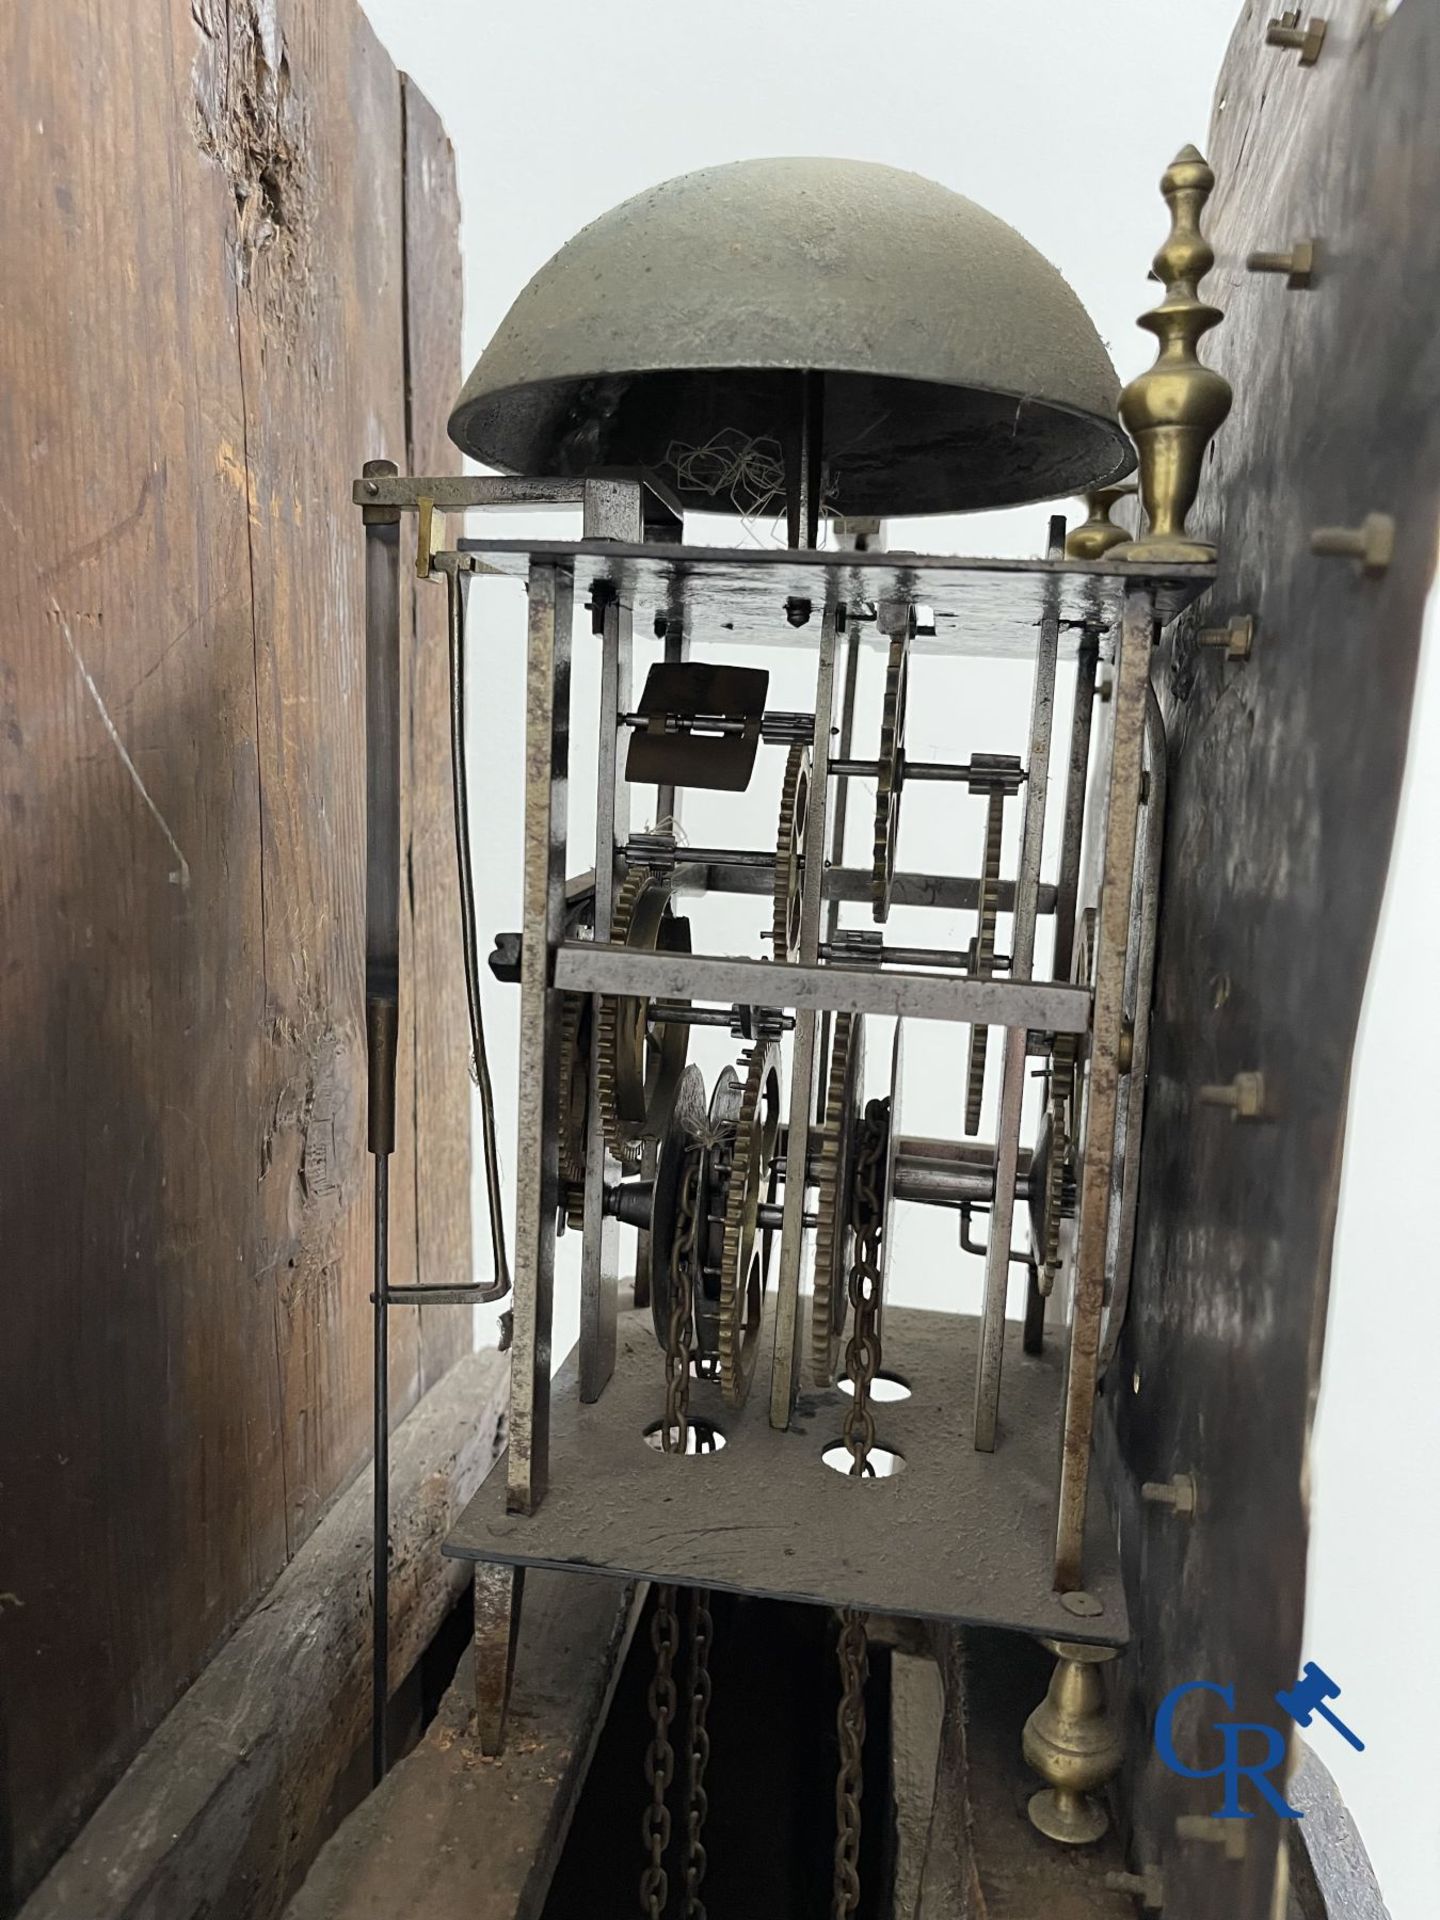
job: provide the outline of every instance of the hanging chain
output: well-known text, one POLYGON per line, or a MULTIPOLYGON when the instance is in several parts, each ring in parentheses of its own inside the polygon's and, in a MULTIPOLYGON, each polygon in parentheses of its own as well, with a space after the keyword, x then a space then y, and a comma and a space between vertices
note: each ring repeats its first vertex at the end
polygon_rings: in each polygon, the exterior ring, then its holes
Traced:
MULTIPOLYGON (((874 1475, 868 1458, 877 1434, 869 1395, 882 1358, 879 1324, 881 1274, 880 1251, 885 1222, 881 1190, 889 1144, 890 1103, 886 1100, 868 1102, 856 1156, 850 1216, 857 1242, 847 1288, 854 1322, 845 1357, 852 1392, 843 1427, 843 1439, 851 1458, 851 1474, 860 1478, 874 1475)), ((835 1920, 848 1920, 858 1907, 866 1683, 868 1675, 867 1614, 857 1609, 839 1610, 838 1658, 841 1686, 836 1722, 839 1759, 835 1790, 836 1830, 832 1911, 835 1920)))
POLYGON ((841 1694, 836 1721, 840 1760, 835 1789, 836 1824, 833 1906, 834 1920, 847 1920, 855 1911, 860 1897, 859 1865, 864 1746, 866 1727, 864 1691, 868 1674, 867 1616, 861 1611, 846 1609, 839 1611, 838 1659, 841 1678, 841 1694))
MULTIPOLYGON (((641 1827, 647 1858, 640 1880, 640 1907, 649 1920, 661 1920, 669 1899, 669 1878, 663 1863, 673 1826, 666 1796, 673 1780, 675 1761, 669 1731, 678 1703, 673 1671, 679 1636, 674 1585, 659 1585, 650 1629, 656 1664, 647 1699, 653 1730, 644 1767, 650 1795, 641 1827)), ((661 1444, 665 1452, 686 1452, 689 1438, 689 1377, 693 1323, 692 1261, 697 1229, 698 1196, 704 1160, 703 1148, 692 1148, 682 1175, 677 1223, 668 1258, 671 1299, 665 1350, 665 1410, 661 1444)), ((706 1720, 710 1691, 708 1659, 712 1622, 704 1595, 697 1589, 692 1595, 692 1642, 688 1685, 690 1698, 685 1878, 686 1920, 706 1920, 699 1892, 707 1861, 701 1839, 707 1805, 704 1778, 710 1748, 706 1720)))
POLYGON ((671 1302, 665 1353, 666 1392, 662 1444, 664 1452, 687 1452, 689 1437, 688 1408, 693 1309, 692 1259, 697 1229, 697 1203, 704 1158, 703 1147, 691 1148, 682 1177, 678 1217, 670 1251, 669 1270, 671 1302))
POLYGON ((710 1750, 707 1718, 711 1695, 709 1656, 714 1629, 705 1590, 691 1589, 691 1638, 689 1676, 690 1716, 688 1757, 684 1920, 706 1920, 706 1911, 700 1892, 708 1864, 702 1837, 709 1802, 704 1781, 710 1750))
POLYGON ((656 1665, 647 1696, 652 1723, 652 1736, 645 1762, 645 1775, 652 1794, 641 1825, 648 1860, 640 1878, 640 1907, 649 1920, 660 1920, 668 1902, 668 1876, 662 1861, 671 1835, 671 1815, 665 1799, 674 1774, 674 1754, 668 1732, 676 1710, 676 1690, 673 1677, 673 1664, 678 1638, 674 1586, 662 1585, 657 1588, 656 1604, 651 1620, 650 1636, 656 1665))
POLYGON ((868 1457, 875 1442, 875 1423, 870 1401, 871 1387, 881 1361, 879 1322, 881 1274, 880 1245, 884 1224, 880 1190, 888 1147, 890 1112, 888 1099, 868 1102, 856 1157, 850 1219, 856 1235, 855 1255, 848 1281, 848 1295, 853 1317, 853 1330, 844 1355, 852 1391, 841 1434, 851 1457, 851 1475, 869 1477, 873 1472, 868 1457))

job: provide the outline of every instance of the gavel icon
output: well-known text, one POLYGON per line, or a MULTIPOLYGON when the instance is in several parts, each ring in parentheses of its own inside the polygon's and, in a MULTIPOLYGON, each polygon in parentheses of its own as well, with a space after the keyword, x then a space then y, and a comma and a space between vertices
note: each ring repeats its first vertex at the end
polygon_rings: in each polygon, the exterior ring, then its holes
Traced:
POLYGON ((1327 1673, 1313 1662, 1306 1662, 1302 1674, 1294 1687, 1278 1691, 1274 1697, 1283 1710, 1302 1728, 1308 1728, 1317 1713, 1337 1731, 1357 1751, 1364 1751, 1364 1743, 1324 1702, 1338 1697, 1342 1689, 1327 1673))

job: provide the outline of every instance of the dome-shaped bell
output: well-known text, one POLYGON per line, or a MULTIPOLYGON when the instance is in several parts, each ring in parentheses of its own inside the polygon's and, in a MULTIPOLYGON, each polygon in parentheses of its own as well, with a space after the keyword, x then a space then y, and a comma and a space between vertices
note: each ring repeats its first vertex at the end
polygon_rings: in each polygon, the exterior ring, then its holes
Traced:
POLYGON ((943 185, 881 164, 829 159, 762 159, 721 166, 673 178, 606 213, 565 244, 520 294, 468 379, 449 423, 462 449, 503 472, 576 476, 607 468, 650 467, 693 509, 749 510, 782 483, 803 372, 823 374, 824 504, 842 515, 895 515, 986 508, 1080 492, 1120 478, 1135 464, 1132 447, 1116 421, 1118 379, 1091 320, 1060 274, 1009 226, 943 185))

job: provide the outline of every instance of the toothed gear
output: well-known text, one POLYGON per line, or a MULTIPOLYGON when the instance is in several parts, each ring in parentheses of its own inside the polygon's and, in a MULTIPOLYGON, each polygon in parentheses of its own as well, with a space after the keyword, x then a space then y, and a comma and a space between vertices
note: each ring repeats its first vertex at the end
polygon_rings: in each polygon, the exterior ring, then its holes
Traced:
MULTIPOLYGON (((687 1057, 689 1034, 686 1026, 651 1022, 648 1002, 643 997, 604 995, 599 1001, 596 1088, 606 1145, 623 1169, 632 1170, 640 1166, 644 1134, 663 1124, 687 1057)), ((647 866, 631 868, 617 895, 612 915, 611 944, 651 950, 689 951, 689 921, 673 915, 669 902, 670 876, 647 866)))
POLYGON ((559 1146, 560 1175, 563 1183, 584 1185, 590 1091, 589 1081, 591 1024, 589 995, 567 994, 561 997, 560 1042, 559 1146))
POLYGON ((801 903, 812 758, 810 745, 797 741, 789 748, 779 810, 773 895, 772 939, 774 960, 781 962, 793 961, 798 954, 801 919, 801 903))
POLYGON ((1060 1235, 1065 1206, 1070 1140, 1068 1121, 1073 1097, 1076 1054, 1074 1036, 1064 1035, 1056 1038, 1051 1064, 1051 1101, 1052 1133, 1046 1171, 1041 1259, 1042 1275, 1041 1291, 1047 1296, 1051 1293, 1061 1262, 1060 1235))
POLYGON ((566 1226, 575 1231, 583 1231, 584 1223, 584 1183, 565 1182, 562 1186, 563 1208, 566 1226))
POLYGON ((748 1052, 746 1076, 732 1145, 724 1215, 718 1312, 718 1348, 723 1396, 726 1404, 736 1409, 745 1403, 754 1369, 769 1256, 769 1235, 765 1232, 760 1250, 756 1250, 757 1216, 775 1154, 781 1109, 779 1045, 772 1041, 758 1044, 748 1052))
MULTIPOLYGON (((1004 793, 999 787, 992 789, 988 798, 986 836, 982 870, 978 927, 971 953, 970 977, 984 980, 993 977, 1003 835, 1004 793)), ((984 1089, 989 1027, 978 1023, 971 1028, 967 1073, 967 1087, 964 1125, 966 1134, 973 1136, 979 1129, 984 1089)))
POLYGON ((811 1372, 815 1385, 823 1387, 833 1383, 848 1301, 848 1278, 852 1261, 853 1233, 851 1194, 856 1133, 863 1113, 865 1022, 859 1013, 841 1012, 836 1017, 823 1124, 820 1136, 818 1183, 819 1194, 810 1333, 811 1372))
POLYGON ((893 887, 903 773, 909 654, 908 634, 898 634, 890 640, 883 708, 876 800, 871 892, 873 919, 882 924, 888 919, 893 887))

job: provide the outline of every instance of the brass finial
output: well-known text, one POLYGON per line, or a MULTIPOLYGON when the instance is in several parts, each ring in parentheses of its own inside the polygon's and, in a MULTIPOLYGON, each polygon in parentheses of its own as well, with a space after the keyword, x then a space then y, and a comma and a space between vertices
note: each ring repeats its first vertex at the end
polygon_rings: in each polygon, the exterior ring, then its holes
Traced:
POLYGON ((1058 1656, 1045 1698, 1025 1722, 1022 1745, 1025 1762, 1048 1783, 1030 1799, 1027 1811, 1032 1824, 1049 1838, 1065 1845, 1085 1845, 1101 1838, 1109 1826, 1107 1811, 1093 1793, 1116 1773, 1124 1756, 1121 1738, 1107 1712, 1099 1665, 1115 1657, 1114 1648, 1046 1639, 1043 1643, 1058 1656))
POLYGON ((1136 488, 1133 480, 1090 490, 1084 494, 1088 518, 1070 533, 1065 544, 1066 558, 1084 560, 1097 560, 1117 546, 1129 541, 1129 534, 1110 520, 1111 509, 1121 499, 1134 495, 1136 488))
POLYGON ((1151 564, 1210 562, 1216 549, 1187 535, 1185 521, 1197 493, 1204 450, 1230 409, 1232 389, 1222 376, 1200 363, 1195 348, 1202 334, 1223 319, 1221 311, 1198 298, 1197 285, 1213 264, 1214 255, 1200 228, 1200 213, 1214 186, 1213 172, 1195 147, 1185 146, 1162 177, 1161 191, 1172 213, 1171 233, 1154 260, 1155 273, 1167 289, 1162 303, 1137 322, 1159 338, 1160 350, 1154 365, 1126 386, 1120 400, 1120 414, 1139 450, 1141 495, 1149 523, 1146 537, 1113 550, 1114 559, 1151 564))

